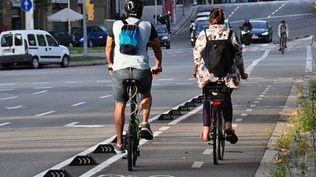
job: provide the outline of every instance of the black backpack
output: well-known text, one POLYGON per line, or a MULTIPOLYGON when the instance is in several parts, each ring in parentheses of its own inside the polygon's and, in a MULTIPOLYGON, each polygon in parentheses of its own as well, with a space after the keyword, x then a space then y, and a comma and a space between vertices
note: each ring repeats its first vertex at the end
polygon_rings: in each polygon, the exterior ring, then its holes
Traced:
POLYGON ((134 24, 129 24, 125 21, 127 20, 122 20, 123 24, 121 31, 119 35, 119 39, 120 51, 122 54, 131 55, 136 55, 138 51, 138 47, 139 43, 138 38, 139 40, 139 33, 138 26, 141 21, 141 20, 138 21, 134 24))
POLYGON ((206 66, 210 73, 212 73, 217 77, 224 77, 229 71, 234 63, 235 53, 236 55, 236 49, 233 45, 230 40, 232 35, 232 30, 230 30, 229 34, 228 39, 222 40, 209 40, 207 37, 206 30, 204 30, 206 39, 206 44, 205 48, 201 51, 201 56, 202 56, 206 66))

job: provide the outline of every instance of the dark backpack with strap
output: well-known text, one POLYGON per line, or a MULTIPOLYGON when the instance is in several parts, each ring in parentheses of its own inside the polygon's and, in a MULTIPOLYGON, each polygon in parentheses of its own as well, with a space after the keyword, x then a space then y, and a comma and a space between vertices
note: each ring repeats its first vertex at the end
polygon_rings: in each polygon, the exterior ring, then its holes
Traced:
POLYGON ((139 43, 138 38, 139 40, 139 33, 138 26, 141 21, 141 20, 138 21, 134 24, 130 24, 125 21, 127 20, 122 20, 122 21, 124 24, 121 29, 121 31, 119 35, 119 43, 120 51, 122 54, 131 55, 136 55, 138 51, 138 47, 139 43))
POLYGON ((205 63, 206 67, 209 71, 209 72, 214 74, 214 76, 219 77, 224 77, 229 71, 234 63, 235 53, 236 55, 236 49, 233 45, 230 40, 232 35, 232 30, 230 30, 229 34, 228 39, 222 40, 209 40, 207 37, 206 30, 204 30, 206 39, 206 44, 205 48, 201 51, 201 56, 202 56, 205 63))

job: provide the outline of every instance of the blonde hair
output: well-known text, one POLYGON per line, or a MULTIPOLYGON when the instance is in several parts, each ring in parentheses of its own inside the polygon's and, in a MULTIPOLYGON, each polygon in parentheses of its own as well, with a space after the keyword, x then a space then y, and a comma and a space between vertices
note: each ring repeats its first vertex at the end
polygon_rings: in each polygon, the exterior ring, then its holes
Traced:
POLYGON ((214 8, 212 9, 211 9, 210 13, 209 20, 212 25, 217 24, 224 24, 224 17, 225 19, 223 9, 219 8, 214 8))

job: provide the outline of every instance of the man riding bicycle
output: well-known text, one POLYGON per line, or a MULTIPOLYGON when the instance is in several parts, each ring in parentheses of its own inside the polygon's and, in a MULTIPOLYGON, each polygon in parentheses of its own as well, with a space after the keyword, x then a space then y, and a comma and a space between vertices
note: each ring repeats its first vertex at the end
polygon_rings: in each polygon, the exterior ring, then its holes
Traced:
MULTIPOLYGON (((225 128, 226 140, 233 144, 234 144, 239 140, 232 127, 232 123, 233 109, 231 99, 231 95, 233 88, 236 88, 238 84, 240 79, 247 79, 248 75, 245 73, 244 68, 241 45, 236 35, 232 30, 232 34, 229 28, 226 28, 224 24, 224 14, 223 9, 219 8, 215 8, 211 10, 209 18, 210 25, 209 28, 201 32, 198 37, 193 51, 194 59, 194 65, 193 74, 198 80, 198 85, 202 88, 211 82, 215 82, 220 80, 224 81, 227 87, 231 88, 229 93, 225 96, 225 100, 222 107, 224 116, 225 124, 225 128), (210 71, 206 67, 205 62, 201 55, 201 53, 206 46, 207 37, 209 41, 210 40, 221 40, 228 39, 230 33, 231 35, 230 40, 236 50, 236 55, 234 59, 234 63, 229 70, 229 72, 222 78, 217 77, 210 71)), ((210 103, 207 99, 203 104, 203 131, 200 136, 201 141, 209 141, 210 139, 209 135, 210 129, 210 103)))
POLYGON ((115 100, 114 121, 117 137, 117 142, 114 148, 116 153, 124 153, 122 138, 123 129, 125 121, 125 111, 126 103, 128 100, 127 88, 123 83, 124 80, 129 78, 130 67, 132 70, 133 79, 140 80, 140 86, 141 100, 140 105, 142 112, 141 137, 148 140, 153 140, 153 135, 148 122, 152 101, 151 90, 152 80, 152 76, 158 75, 158 71, 161 71, 162 57, 160 42, 156 31, 153 25, 149 22, 140 20, 142 16, 144 4, 143 0, 126 0, 125 13, 126 17, 125 21, 118 20, 113 23, 113 28, 107 38, 105 51, 108 65, 108 69, 112 78, 112 83, 113 95, 115 100), (120 35, 123 27, 126 23, 131 24, 138 24, 138 32, 137 41, 138 39, 137 53, 132 55, 122 54, 120 49, 121 39, 120 35), (155 65, 151 67, 149 65, 149 57, 147 51, 147 45, 149 42, 152 47, 155 55, 155 65))
POLYGON ((281 41, 283 36, 285 44, 285 48, 287 48, 287 39, 289 34, 289 30, 288 26, 285 22, 285 20, 282 20, 279 25, 278 27, 279 43, 279 51, 281 51, 281 41))

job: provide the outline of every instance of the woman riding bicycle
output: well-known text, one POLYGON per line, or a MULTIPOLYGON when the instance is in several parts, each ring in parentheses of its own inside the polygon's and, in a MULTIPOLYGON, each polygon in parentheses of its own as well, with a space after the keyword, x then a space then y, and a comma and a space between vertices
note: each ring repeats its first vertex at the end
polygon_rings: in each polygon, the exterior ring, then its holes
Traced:
MULTIPOLYGON (((209 18, 210 25, 209 28, 201 32, 198 37, 193 51, 194 59, 194 66, 193 73, 194 77, 197 77, 199 87, 203 88, 205 86, 210 82, 215 82, 219 80, 219 79, 223 80, 230 89, 230 93, 227 93, 226 98, 223 104, 223 111, 225 123, 225 128, 226 140, 233 144, 234 144, 238 141, 238 137, 236 136, 235 132, 232 127, 232 123, 233 109, 231 99, 231 95, 233 88, 237 87, 240 79, 247 79, 248 75, 245 73, 244 68, 241 45, 235 33, 233 31, 231 36, 230 41, 237 50, 233 65, 228 73, 225 77, 221 78, 215 77, 214 74, 205 67, 205 63, 201 55, 201 51, 205 48, 206 44, 206 35, 209 40, 219 40, 228 39, 230 29, 225 27, 224 22, 224 14, 223 9, 219 8, 215 8, 211 10, 209 18)), ((210 139, 209 135, 210 129, 210 101, 204 101, 203 106, 203 131, 200 136, 202 141, 209 141, 210 139)))
POLYGON ((287 48, 287 39, 289 34, 289 30, 288 26, 285 22, 285 20, 282 20, 279 25, 278 28, 279 44, 279 51, 281 51, 282 37, 284 38, 284 47, 287 48))

